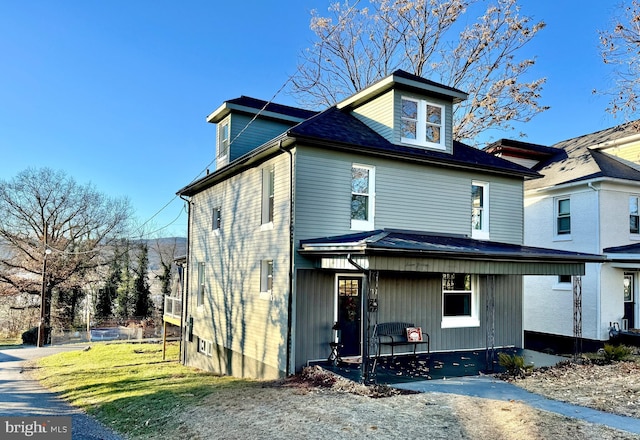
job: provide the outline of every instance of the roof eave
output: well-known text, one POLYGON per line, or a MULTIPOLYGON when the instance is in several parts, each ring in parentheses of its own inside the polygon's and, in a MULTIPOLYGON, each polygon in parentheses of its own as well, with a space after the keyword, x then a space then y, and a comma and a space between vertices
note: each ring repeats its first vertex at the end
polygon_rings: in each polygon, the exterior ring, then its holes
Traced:
POLYGON ((433 94, 451 100, 455 104, 462 102, 468 98, 468 94, 459 90, 440 87, 434 84, 428 84, 395 75, 390 75, 359 92, 343 100, 336 105, 339 110, 348 107, 355 107, 393 88, 397 85, 403 86, 412 89, 433 94))
MULTIPOLYGON (((414 155, 379 149, 373 150, 366 146, 326 140, 315 137, 300 135, 291 136, 299 143, 304 143, 315 146, 337 150, 344 150, 366 154, 373 156, 400 159, 409 159, 444 167, 478 171, 479 164, 471 163, 467 163, 459 161, 432 157, 427 158, 414 155)), ((543 176, 537 172, 525 170, 521 171, 507 169, 489 166, 482 164, 484 170, 503 175, 516 176, 537 179, 543 176)))

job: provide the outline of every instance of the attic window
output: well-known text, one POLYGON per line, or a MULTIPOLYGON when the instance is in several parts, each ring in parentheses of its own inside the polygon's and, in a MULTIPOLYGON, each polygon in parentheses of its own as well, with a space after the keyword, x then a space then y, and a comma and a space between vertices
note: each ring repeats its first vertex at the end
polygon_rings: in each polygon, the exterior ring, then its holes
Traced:
POLYGON ((229 123, 230 122, 226 121, 219 126, 218 139, 218 152, 217 157, 219 161, 224 160, 228 157, 229 151, 229 123))
POLYGON ((401 141, 404 143, 441 149, 445 149, 444 138, 444 107, 424 100, 402 97, 401 102, 401 141))

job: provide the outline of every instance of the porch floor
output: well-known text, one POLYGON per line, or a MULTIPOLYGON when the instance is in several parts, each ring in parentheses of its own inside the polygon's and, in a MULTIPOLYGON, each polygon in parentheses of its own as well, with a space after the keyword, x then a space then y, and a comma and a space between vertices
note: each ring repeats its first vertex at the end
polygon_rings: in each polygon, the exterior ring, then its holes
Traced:
MULTIPOLYGON (((498 363, 498 353, 502 352, 511 355, 524 356, 526 365, 533 365, 537 368, 547 366, 552 366, 568 358, 515 348, 503 348, 494 350, 494 357, 487 366, 486 350, 461 351, 451 352, 420 353, 415 356, 411 354, 402 354, 394 356, 381 356, 376 365, 375 375, 376 383, 389 385, 407 382, 498 373, 505 371, 498 363)), ((356 382, 362 382, 362 372, 360 358, 339 362, 335 365, 327 361, 309 363, 313 365, 319 365, 326 369, 356 382)))

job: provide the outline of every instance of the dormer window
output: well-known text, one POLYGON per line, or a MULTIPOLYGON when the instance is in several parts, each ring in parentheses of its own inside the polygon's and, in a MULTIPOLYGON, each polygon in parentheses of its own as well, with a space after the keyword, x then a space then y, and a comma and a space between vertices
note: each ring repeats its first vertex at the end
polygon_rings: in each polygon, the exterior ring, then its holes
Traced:
POLYGON ((224 165, 227 163, 229 152, 229 121, 227 120, 219 125, 218 130, 218 150, 217 159, 218 163, 224 165))
POLYGON ((401 100, 401 141, 404 143, 440 149, 445 149, 444 138, 444 107, 440 105, 424 100, 402 97, 401 100))

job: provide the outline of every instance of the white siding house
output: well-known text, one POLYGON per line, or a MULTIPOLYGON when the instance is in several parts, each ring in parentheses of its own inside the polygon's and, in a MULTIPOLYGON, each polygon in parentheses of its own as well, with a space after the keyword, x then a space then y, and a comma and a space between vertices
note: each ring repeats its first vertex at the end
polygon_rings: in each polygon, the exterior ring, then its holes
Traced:
MULTIPOLYGON (((486 148, 489 152, 518 163, 528 163, 532 170, 538 171, 544 177, 525 183, 525 243, 529 245, 606 255, 607 262, 588 263, 582 280, 581 342, 593 348, 599 347, 620 329, 640 327, 638 304, 638 274, 640 270, 640 237, 638 233, 637 196, 640 192, 640 139, 634 122, 561 142, 549 147, 507 140, 500 141, 486 148)), ((566 352, 573 343, 575 311, 571 279, 567 277, 525 277, 524 290, 524 323, 526 347, 566 352)))

